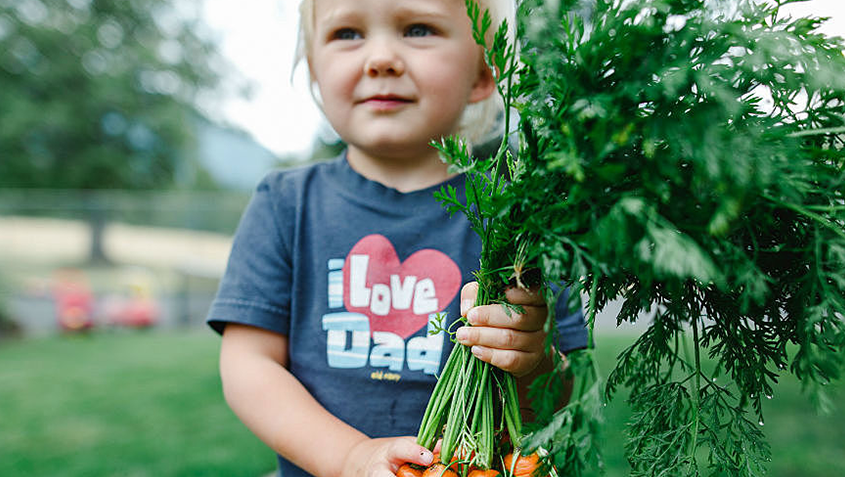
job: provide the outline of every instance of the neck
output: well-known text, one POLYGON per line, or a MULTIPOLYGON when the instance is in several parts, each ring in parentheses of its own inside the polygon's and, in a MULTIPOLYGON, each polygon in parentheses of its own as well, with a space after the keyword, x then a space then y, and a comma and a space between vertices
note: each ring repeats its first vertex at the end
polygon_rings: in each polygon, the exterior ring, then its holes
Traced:
POLYGON ((374 156, 350 145, 347 155, 347 159, 352 169, 368 179, 403 192, 410 192, 427 188, 442 182, 455 175, 449 173, 447 164, 442 161, 433 147, 422 155, 395 157, 374 156))

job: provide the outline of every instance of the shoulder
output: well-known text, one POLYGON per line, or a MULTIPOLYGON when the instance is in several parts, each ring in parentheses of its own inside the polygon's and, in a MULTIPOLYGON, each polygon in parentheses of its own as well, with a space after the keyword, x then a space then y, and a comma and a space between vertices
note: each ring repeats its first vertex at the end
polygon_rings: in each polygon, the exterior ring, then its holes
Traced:
POLYGON ((290 168, 274 170, 265 175, 255 188, 253 194, 252 203, 258 206, 269 208, 279 214, 292 213, 308 202, 324 200, 326 195, 336 189, 335 170, 339 168, 339 158, 328 161, 321 162, 290 168))
POLYGON ((265 236, 289 238, 291 227, 295 226, 302 210, 306 209, 310 190, 324 190, 329 188, 314 184, 316 178, 324 175, 321 171, 330 165, 327 163, 317 163, 298 167, 274 170, 266 174, 254 189, 252 196, 242 216, 237 232, 238 236, 265 236))

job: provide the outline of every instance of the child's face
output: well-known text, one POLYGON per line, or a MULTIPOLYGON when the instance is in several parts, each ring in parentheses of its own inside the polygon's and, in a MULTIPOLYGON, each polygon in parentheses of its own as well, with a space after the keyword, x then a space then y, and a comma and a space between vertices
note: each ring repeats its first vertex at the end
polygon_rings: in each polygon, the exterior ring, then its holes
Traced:
POLYGON ((319 88, 325 114, 339 135, 352 147, 378 157, 410 156, 422 152, 431 154, 430 141, 453 133, 466 105, 487 98, 496 89, 491 74, 482 61, 481 50, 472 39, 471 28, 463 0, 315 0, 314 32, 309 63, 312 76, 319 88))

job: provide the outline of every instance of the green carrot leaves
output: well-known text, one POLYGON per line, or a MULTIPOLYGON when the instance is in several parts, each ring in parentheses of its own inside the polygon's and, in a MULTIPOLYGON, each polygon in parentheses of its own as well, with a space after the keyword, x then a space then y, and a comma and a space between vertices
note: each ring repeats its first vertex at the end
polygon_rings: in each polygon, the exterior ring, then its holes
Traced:
POLYGON ((485 42, 494 25, 472 1, 467 2, 478 42, 486 45, 508 116, 513 108, 519 115, 519 130, 509 132, 495 156, 475 159, 458 140, 447 140, 438 146, 445 160, 467 177, 467 197, 457 197, 452 189, 437 195, 450 212, 463 212, 483 241, 478 276, 482 303, 502 302, 504 290, 530 269, 541 273, 543 285, 564 284, 587 298, 591 337, 595 313, 612 300, 622 300, 618 323, 649 319, 641 335, 621 354, 605 388, 588 350, 571 353, 568 373, 575 377, 575 391, 567 407, 557 410, 558 387, 550 384, 563 377, 546 375, 533 384, 531 394, 538 422, 528 423, 521 444, 549 450, 548 459, 565 475, 585 475, 600 467, 595 438, 603 399, 629 388, 633 412, 627 444, 633 475, 701 476, 705 468, 715 475, 761 476, 770 457, 760 423, 764 422, 761 401, 776 392, 777 377, 791 371, 804 381, 809 396, 821 406, 828 405, 823 385, 845 373, 845 43, 817 32, 820 20, 784 16, 779 6, 789 2, 595 1, 591 8, 573 0, 517 2, 516 45, 507 41, 507 25, 496 30, 492 43, 485 42), (507 138, 510 133, 520 134, 518 153, 511 155, 507 138))

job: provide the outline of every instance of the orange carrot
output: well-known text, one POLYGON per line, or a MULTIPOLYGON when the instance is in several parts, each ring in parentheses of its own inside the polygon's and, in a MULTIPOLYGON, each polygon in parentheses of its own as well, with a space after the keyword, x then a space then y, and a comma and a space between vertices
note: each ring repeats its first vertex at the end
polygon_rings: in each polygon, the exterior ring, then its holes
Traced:
MULTIPOLYGON (((458 461, 459 459, 457 455, 454 455, 451 460, 449 468, 453 471, 457 473, 459 471, 458 466, 458 461)), ((435 463, 440 463, 445 464, 440 458, 440 453, 435 451, 433 461, 435 463)))
POLYGON ((501 477, 501 473, 494 469, 489 469, 485 470, 479 469, 475 469, 470 471, 467 477, 501 477))
POLYGON ((435 463, 430 466, 423 472, 422 477, 458 477, 458 475, 454 470, 448 469, 441 463, 435 463))
POLYGON ((416 468, 407 463, 400 466, 396 473, 396 477, 422 477, 423 471, 416 468))
POLYGON ((533 477, 535 472, 539 466, 539 457, 536 453, 525 456, 517 456, 516 463, 512 468, 513 460, 513 453, 506 455, 504 459, 504 466, 509 472, 513 467, 513 477, 533 477))

